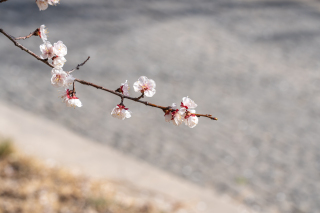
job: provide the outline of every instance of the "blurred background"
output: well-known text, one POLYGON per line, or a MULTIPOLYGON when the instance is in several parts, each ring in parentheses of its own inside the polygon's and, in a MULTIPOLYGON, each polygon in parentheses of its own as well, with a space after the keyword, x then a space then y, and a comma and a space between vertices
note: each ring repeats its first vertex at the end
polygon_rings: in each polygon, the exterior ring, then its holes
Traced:
MULTIPOLYGON (((320 119, 320 2, 313 0, 160 0, 62 0, 59 5, 40 13, 34 1, 10 0, 0 5, 0 27, 13 36, 25 36, 43 24, 47 26, 51 44, 61 40, 69 47, 64 70, 70 70, 90 56, 88 64, 72 74, 77 78, 86 80, 111 89, 116 89, 127 79, 131 87, 131 94, 135 96, 132 85, 142 74, 155 81, 157 92, 153 98, 144 98, 149 102, 165 106, 181 102, 182 97, 188 96, 198 104, 197 113, 211 113, 220 120, 214 121, 204 118, 199 118, 199 124, 193 129, 184 126, 177 127, 164 121, 163 113, 159 110, 125 100, 124 104, 133 112, 132 118, 121 121, 111 117, 111 111, 120 101, 118 97, 92 88, 76 84, 77 95, 84 105, 79 109, 68 108, 60 101, 58 90, 50 85, 51 69, 16 47, 1 34, 0 39, 0 100, 50 119, 79 134, 93 139, 129 155, 202 186, 241 201, 250 209, 260 212, 278 211, 284 213, 320 213, 320 147, 319 143, 320 119)), ((39 45, 43 42, 38 38, 33 37, 20 43, 40 55, 39 45)))

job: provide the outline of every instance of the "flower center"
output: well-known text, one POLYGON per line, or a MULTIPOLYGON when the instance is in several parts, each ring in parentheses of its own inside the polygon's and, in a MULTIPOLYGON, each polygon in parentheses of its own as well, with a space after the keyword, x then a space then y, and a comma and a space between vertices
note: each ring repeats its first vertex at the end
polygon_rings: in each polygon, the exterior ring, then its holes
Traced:
POLYGON ((149 90, 149 86, 146 84, 145 84, 141 86, 142 88, 141 92, 143 92, 149 90))
POLYGON ((185 119, 187 119, 191 116, 194 117, 197 115, 190 113, 192 112, 186 111, 186 114, 185 119))
POLYGON ((57 74, 55 80, 57 82, 61 80, 61 75, 59 74, 57 74))

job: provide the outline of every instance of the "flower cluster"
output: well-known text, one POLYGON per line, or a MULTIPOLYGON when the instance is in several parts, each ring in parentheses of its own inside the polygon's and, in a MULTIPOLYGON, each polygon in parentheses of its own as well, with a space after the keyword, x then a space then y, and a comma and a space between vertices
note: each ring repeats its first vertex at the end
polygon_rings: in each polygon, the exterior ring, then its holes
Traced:
MULTIPOLYGON (((141 76, 133 85, 135 92, 141 92, 143 97, 145 94, 147 97, 151 97, 155 94, 156 90, 155 89, 156 86, 155 81, 144 76, 141 76)), ((118 105, 112 110, 111 115, 116 118, 123 120, 126 118, 130 118, 132 112, 121 103, 121 104, 118 105)), ((129 96, 129 90, 130 88, 128 84, 128 83, 127 79, 126 82, 121 84, 120 89, 119 87, 116 91, 121 93, 126 96, 129 96)))
POLYGON ((45 25, 41 25, 39 29, 38 30, 38 34, 41 39, 42 39, 43 43, 44 44, 40 45, 40 49, 41 53, 42 53, 40 57, 43 59, 51 59, 52 61, 53 66, 56 68, 62 68, 64 65, 66 61, 65 57, 63 57, 67 55, 67 48, 63 43, 62 41, 59 41, 53 45, 48 41, 47 40, 47 36, 48 32, 45 28, 45 25))
POLYGON ((46 10, 48 7, 48 5, 54 5, 54 6, 58 4, 60 1, 61 0, 36 0, 36 4, 38 5, 40 11, 42 10, 46 10))
POLYGON ((181 109, 176 109, 176 105, 174 102, 169 108, 169 110, 166 110, 164 117, 166 122, 170 122, 172 121, 174 125, 178 126, 182 124, 183 123, 191 128, 195 127, 198 123, 198 118, 195 114, 196 111, 193 109, 197 107, 197 104, 192 100, 188 97, 184 97, 182 100, 181 105, 181 109))
MULTIPOLYGON (((42 39, 43 43, 40 45, 40 49, 41 53, 40 58, 48 60, 51 59, 52 61, 53 68, 51 72, 52 75, 51 80, 51 84, 55 87, 61 87, 66 89, 67 93, 71 92, 67 88, 73 84, 75 78, 69 72, 63 71, 62 67, 63 67, 66 61, 65 57, 67 53, 67 48, 62 41, 59 41, 53 45, 47 40, 47 36, 48 32, 45 27, 45 25, 41 25, 37 32, 38 36, 42 39)), ((72 94, 64 95, 63 98, 64 102, 66 102, 67 106, 72 107, 81 107, 82 105, 79 99, 75 96, 75 92, 72 92, 72 94)), ((50 2, 56 2, 55 0, 50 2)))

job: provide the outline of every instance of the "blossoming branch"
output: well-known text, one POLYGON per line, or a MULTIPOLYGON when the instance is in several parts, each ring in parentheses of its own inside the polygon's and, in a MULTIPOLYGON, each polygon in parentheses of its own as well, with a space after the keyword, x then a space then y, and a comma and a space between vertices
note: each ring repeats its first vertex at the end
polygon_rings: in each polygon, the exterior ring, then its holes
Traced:
MULTIPOLYGON (((37 0, 35 1, 40 11, 42 10, 46 10, 47 9, 49 5, 56 6, 58 3, 59 5, 60 0, 37 0)), ((0 3, 8 1, 9 0, 0 0, 0 3)))
MULTIPOLYGON (((177 109, 177 104, 174 103, 170 106, 161 106, 150 103, 147 101, 140 100, 145 97, 151 97, 155 95, 156 91, 156 84, 154 80, 149 79, 145 76, 141 76, 133 85, 134 91, 140 93, 140 96, 136 97, 130 97, 129 92, 130 87, 127 80, 121 84, 119 88, 115 90, 111 90, 95 84, 82 80, 74 78, 71 74, 73 71, 78 70, 91 58, 89 57, 82 63, 77 65, 77 67, 70 71, 64 71, 63 67, 66 62, 67 48, 65 44, 60 40, 52 45, 47 39, 48 32, 43 24, 41 26, 27 36, 15 38, 7 33, 2 29, 0 29, 0 33, 2 33, 18 47, 22 50, 28 53, 38 60, 41 61, 52 68, 51 73, 51 83, 54 87, 63 88, 65 89, 61 97, 66 106, 75 108, 76 107, 82 107, 82 103, 76 95, 75 86, 75 82, 85 85, 94 87, 111 93, 120 97, 121 101, 111 112, 112 117, 114 117, 123 120, 131 117, 131 112, 124 104, 124 99, 127 99, 144 104, 147 106, 158 108, 164 112, 165 121, 170 122, 177 126, 181 125, 183 123, 191 128, 195 127, 198 123, 198 117, 206 117, 216 121, 218 119, 209 114, 196 114, 195 108, 198 106, 193 100, 188 97, 183 97, 180 105, 181 109, 177 109), (24 40, 33 36, 39 36, 43 42, 40 46, 41 55, 39 56, 18 43, 17 40, 24 40)), ((37 0, 38 7, 41 2, 50 2, 53 4, 60 2, 56 0, 37 0)))
POLYGON ((46 10, 48 7, 48 5, 52 5, 55 6, 61 1, 59 0, 36 0, 36 3, 39 8, 40 12, 42 10, 46 10))

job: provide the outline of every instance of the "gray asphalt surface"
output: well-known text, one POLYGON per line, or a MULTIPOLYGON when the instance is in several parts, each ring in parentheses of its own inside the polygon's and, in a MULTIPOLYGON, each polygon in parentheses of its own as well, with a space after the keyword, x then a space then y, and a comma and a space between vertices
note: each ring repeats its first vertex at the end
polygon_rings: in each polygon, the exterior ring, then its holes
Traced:
MULTIPOLYGON (((0 99, 49 118, 74 131, 120 150, 203 186, 212 188, 243 202, 256 211, 267 212, 274 210, 284 213, 320 213, 320 122, 320 13, 318 1, 226 0, 179 0, 173 1, 161 0, 90 0, 62 0, 58 6, 39 13, 34 1, 10 0, 0 5, 0 27, 16 36, 26 35, 44 23, 49 29, 49 40, 53 43, 61 39, 68 47, 67 63, 63 69, 70 70, 90 55, 91 59, 81 70, 73 72, 75 77, 96 83, 114 90, 127 79, 131 85, 143 74, 157 82, 157 92, 155 96, 146 100, 156 104, 169 105, 173 102, 180 103, 181 98, 188 95, 198 104, 197 113, 212 113, 219 121, 201 118, 197 127, 192 130, 185 126, 176 127, 165 122, 161 111, 125 100, 126 105, 133 113, 132 118, 122 121, 110 117, 111 109, 121 101, 112 95, 92 88, 76 85, 77 93, 84 106, 80 109, 67 109, 60 100, 57 90, 50 85, 51 69, 15 47, 4 36, 0 36, 0 99)), ((21 43, 39 54, 40 38, 32 38, 21 43)))

